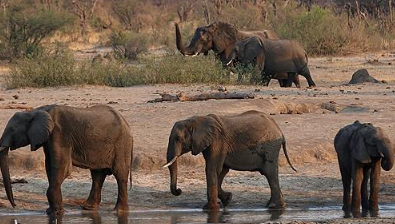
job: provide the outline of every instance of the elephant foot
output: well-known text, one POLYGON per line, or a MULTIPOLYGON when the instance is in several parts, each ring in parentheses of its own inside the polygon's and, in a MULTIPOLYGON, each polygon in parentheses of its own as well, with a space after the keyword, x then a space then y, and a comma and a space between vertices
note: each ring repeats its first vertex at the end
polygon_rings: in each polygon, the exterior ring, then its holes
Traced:
POLYGON ((97 210, 99 206, 97 203, 90 203, 92 202, 85 201, 85 202, 81 204, 82 209, 87 210, 97 210))
POLYGON ((52 207, 50 207, 46 210, 46 214, 51 215, 57 216, 58 215, 63 215, 64 213, 64 209, 61 207, 56 208, 52 207))
POLYGON ((129 207, 127 203, 125 204, 118 203, 115 207, 114 210, 115 210, 119 213, 121 212, 125 212, 129 211, 129 207))
POLYGON ((270 199, 266 204, 266 207, 270 209, 281 209, 285 208, 286 205, 282 199, 280 202, 274 202, 274 201, 270 199))
POLYGON ((216 203, 208 203, 203 206, 203 211, 218 211, 220 210, 220 206, 219 203, 215 202, 216 203))
POLYGON ((232 198, 232 193, 230 192, 226 192, 222 195, 224 196, 220 198, 223 205, 224 206, 226 206, 231 202, 232 198))

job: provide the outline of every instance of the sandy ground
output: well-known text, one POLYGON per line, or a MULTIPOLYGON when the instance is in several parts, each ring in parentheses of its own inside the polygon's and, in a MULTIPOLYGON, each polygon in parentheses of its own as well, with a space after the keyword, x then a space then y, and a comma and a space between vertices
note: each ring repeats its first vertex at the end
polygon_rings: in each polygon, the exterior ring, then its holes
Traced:
MULTIPOLYGON (((177 198, 169 193, 169 177, 167 169, 160 168, 164 164, 168 137, 173 124, 177 121, 195 115, 205 115, 211 113, 222 115, 235 114, 250 110, 258 110, 271 114, 285 134, 292 163, 297 167, 298 172, 294 173, 285 162, 284 156, 281 152, 280 184, 289 209, 298 209, 334 206, 338 210, 342 203, 342 188, 336 156, 333 146, 333 138, 340 128, 358 119, 363 122, 370 122, 383 128, 395 143, 395 53, 361 55, 350 57, 311 58, 309 62, 311 71, 318 88, 311 89, 280 88, 274 79, 269 87, 251 86, 227 86, 228 91, 254 93, 256 97, 250 100, 214 100, 195 102, 184 102, 146 103, 158 97, 158 93, 176 94, 182 92, 189 94, 198 94, 202 92, 216 91, 217 85, 170 85, 138 86, 126 88, 114 88, 99 86, 62 87, 58 88, 5 90, 4 81, 8 70, 4 67, 0 69, 0 108, 6 108, 10 106, 35 107, 47 104, 59 104, 82 107, 98 104, 108 104, 119 110, 133 128, 135 156, 134 160, 133 187, 129 194, 130 198, 131 210, 162 209, 192 209, 201 208, 206 202, 206 189, 203 158, 200 156, 184 155, 179 166, 179 187, 183 189, 183 194, 177 198), (350 86, 345 85, 350 79, 353 72, 361 68, 367 68, 371 75, 380 80, 387 80, 386 84, 366 84, 350 86), (379 62, 370 63, 366 62, 379 57, 379 62)), ((6 198, 4 190, 0 186, 0 213, 11 211, 43 211, 48 207, 45 195, 47 182, 43 168, 43 151, 31 152, 26 148, 11 153, 11 175, 15 178, 24 178, 30 183, 13 185, 17 207, 13 210, 6 198)), ((224 189, 233 193, 233 200, 228 209, 250 208, 249 209, 263 208, 270 195, 266 179, 257 173, 231 171, 225 179, 224 189)), ((88 196, 90 188, 90 178, 89 171, 75 168, 73 173, 62 185, 63 196, 66 210, 79 210, 78 205, 88 196)), ((395 203, 395 173, 382 171, 380 192, 380 204, 385 205, 395 203)), ((115 178, 108 177, 104 185, 101 210, 110 211, 115 204, 117 192, 115 178)), ((0 109, 0 128, 4 127, 11 116, 21 109, 0 109)), ((306 80, 301 76, 302 86, 307 86, 306 80)), ((349 222, 340 220, 334 221, 338 223, 349 222)), ((325 223, 333 221, 324 218, 325 223)), ((384 223, 389 220, 377 219, 384 223)))

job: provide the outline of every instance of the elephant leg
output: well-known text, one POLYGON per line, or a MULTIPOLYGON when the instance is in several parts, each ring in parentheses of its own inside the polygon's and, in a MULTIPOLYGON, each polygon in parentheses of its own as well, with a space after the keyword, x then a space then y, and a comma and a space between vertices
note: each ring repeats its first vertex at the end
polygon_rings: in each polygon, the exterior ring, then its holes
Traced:
POLYGON ((223 191, 222 186, 223 180, 226 175, 229 171, 229 168, 227 167, 223 167, 222 172, 219 174, 218 179, 218 196, 220 200, 221 200, 223 205, 226 206, 231 202, 232 198, 232 194, 231 192, 227 192, 223 191))
POLYGON ((295 75, 294 79, 293 80, 294 83, 297 88, 298 88, 302 87, 300 86, 300 82, 299 75, 295 75))
POLYGON ((271 161, 273 162, 266 161, 265 163, 265 167, 261 170, 261 174, 263 174, 267 178, 271 191, 271 196, 269 201, 267 202, 266 207, 271 208, 283 208, 286 206, 285 205, 279 183, 278 170, 278 161, 271 161))
POLYGON ((288 72, 288 78, 286 82, 286 86, 284 87, 292 87, 292 83, 296 75, 296 73, 292 72, 288 72))
MULTIPOLYGON (((114 171, 114 175, 116 179, 118 187, 118 195, 116 205, 114 209, 119 212, 122 211, 127 211, 129 210, 128 201, 128 192, 127 188, 128 178, 128 172, 120 171, 114 171)), ((130 168, 125 169, 128 171, 129 169, 130 168)))
POLYGON ((380 161, 379 161, 375 163, 374 162, 372 169, 371 168, 370 183, 370 199, 369 197, 370 210, 374 211, 378 211, 378 200, 379 184, 381 168, 380 165, 380 161))
POLYGON ((363 213, 366 212, 369 208, 369 202, 368 189, 367 185, 369 180, 370 172, 370 168, 369 166, 365 166, 363 169, 363 177, 361 189, 361 200, 363 213))
POLYGON ((218 180, 222 170, 226 155, 215 155, 210 151, 212 150, 206 150, 202 152, 206 161, 206 167, 205 169, 206 173, 207 195, 208 201, 206 205, 204 205, 203 209, 206 210, 215 211, 219 211, 219 204, 217 203, 218 195, 218 190, 219 182, 218 180))
POLYGON ((286 81, 288 80, 284 79, 278 79, 278 80, 280 87, 286 87, 286 81))
POLYGON ((306 79, 308 83, 309 87, 315 87, 316 85, 312 79, 308 66, 306 65, 302 72, 300 72, 300 75, 304 76, 306 79))
POLYGON ((351 186, 351 180, 352 178, 347 168, 339 161, 340 166, 340 170, 342 178, 343 188, 343 205, 342 209, 347 213, 349 213, 351 208, 351 200, 350 196, 351 186))
POLYGON ((68 175, 69 175, 71 166, 71 153, 69 148, 61 148, 55 145, 52 142, 46 146, 46 161, 47 165, 46 166, 49 184, 46 194, 49 203, 49 207, 46 212, 52 215, 62 214, 64 212, 63 208, 62 201, 61 185, 68 175))
POLYGON ((354 160, 352 167, 352 178, 353 182, 352 201, 352 212, 354 217, 358 217, 360 216, 361 196, 361 189, 363 174, 363 169, 359 162, 355 161, 354 160))
POLYGON ((88 199, 82 204, 82 208, 86 210, 97 210, 99 206, 101 199, 101 192, 104 181, 106 177, 106 175, 104 171, 100 170, 90 170, 91 172, 92 181, 92 185, 90 193, 88 199))

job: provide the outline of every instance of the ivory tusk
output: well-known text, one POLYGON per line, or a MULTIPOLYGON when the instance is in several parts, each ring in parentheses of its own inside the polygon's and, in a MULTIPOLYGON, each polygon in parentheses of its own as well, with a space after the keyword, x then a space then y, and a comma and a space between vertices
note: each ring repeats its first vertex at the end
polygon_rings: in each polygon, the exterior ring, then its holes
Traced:
POLYGON ((198 55, 198 53, 195 53, 195 54, 191 56, 194 57, 198 55))
POLYGON ((232 62, 234 60, 231 60, 225 65, 229 66, 232 62))
POLYGON ((177 156, 175 156, 171 161, 163 166, 163 168, 169 167, 171 165, 177 160, 177 156))

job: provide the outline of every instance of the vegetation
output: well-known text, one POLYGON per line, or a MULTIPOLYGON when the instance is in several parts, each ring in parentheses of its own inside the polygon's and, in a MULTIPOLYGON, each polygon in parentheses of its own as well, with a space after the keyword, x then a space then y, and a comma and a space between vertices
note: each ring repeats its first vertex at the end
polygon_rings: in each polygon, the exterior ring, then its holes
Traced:
MULTIPOLYGON (((179 22, 185 43, 192 36, 196 27, 218 21, 228 22, 241 30, 255 30, 272 29, 282 38, 297 39, 303 44, 309 55, 334 55, 388 49, 393 49, 395 42, 395 24, 393 12, 395 1, 377 0, 290 0, 286 1, 268 0, 129 0, 106 1, 94 0, 53 1, 31 0, 0 0, 0 58, 12 59, 12 69, 8 84, 11 87, 33 86, 37 87, 82 84, 91 84, 115 86, 127 86, 139 84, 172 83, 202 83, 235 82, 227 70, 214 60, 214 56, 187 58, 173 53, 169 53, 160 58, 145 54, 149 48, 164 47, 168 52, 174 52, 175 48, 174 22, 179 22), (96 63, 75 60, 71 52, 59 46, 54 49, 46 49, 56 40, 62 40, 68 44, 75 41, 89 42, 90 35, 102 37, 96 42, 112 46, 116 60, 104 63, 96 63)), ((251 68, 236 68, 240 83, 259 82, 258 74, 250 72, 251 68)))
POLYGON ((71 53, 63 48, 58 46, 55 50, 46 51, 35 58, 26 58, 17 60, 13 65, 7 83, 8 88, 61 86, 91 84, 94 85, 105 85, 115 87, 123 87, 144 84, 171 83, 181 83, 185 84, 198 83, 230 83, 232 79, 229 78, 229 71, 224 69, 222 65, 214 60, 213 56, 192 58, 185 57, 178 54, 170 53, 161 59, 152 57, 139 59, 138 66, 130 64, 125 64, 119 61, 104 63, 93 63, 89 61, 76 61, 71 53))

